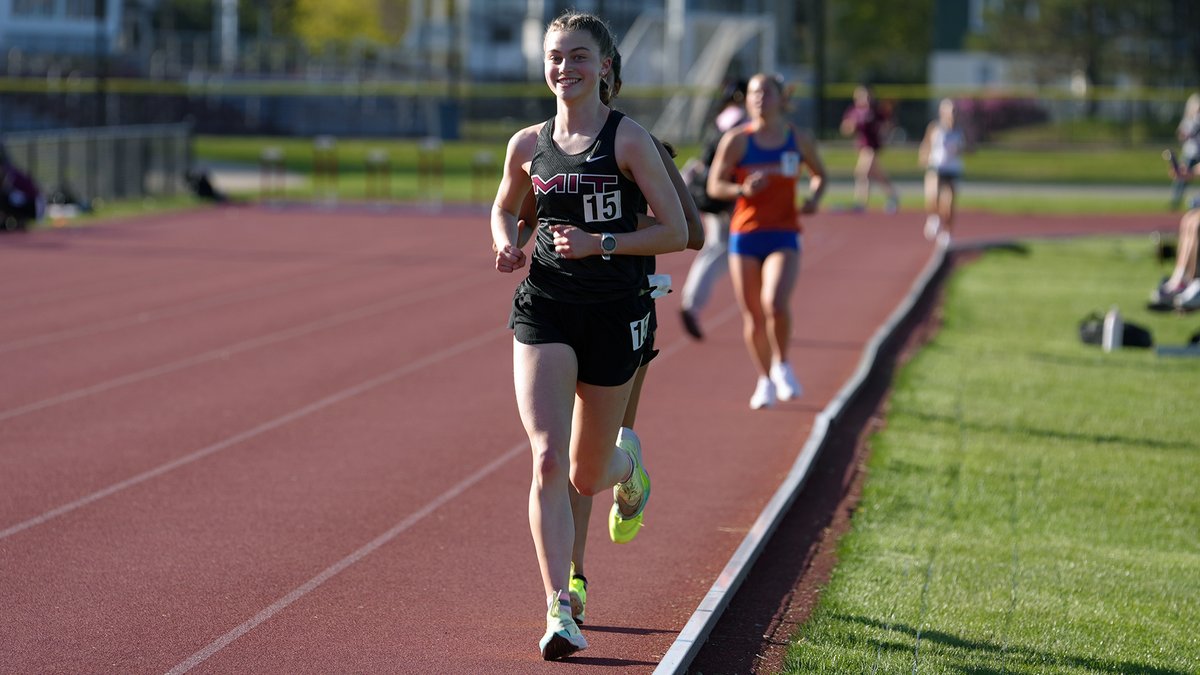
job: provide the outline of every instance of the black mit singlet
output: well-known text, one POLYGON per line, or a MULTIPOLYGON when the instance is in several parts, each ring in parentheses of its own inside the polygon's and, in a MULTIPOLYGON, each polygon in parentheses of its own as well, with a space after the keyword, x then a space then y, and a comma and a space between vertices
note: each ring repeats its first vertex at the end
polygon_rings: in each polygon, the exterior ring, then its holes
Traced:
POLYGON ((554 119, 547 120, 539 134, 530 169, 536 200, 539 225, 528 277, 521 285, 520 291, 564 302, 575 303, 604 302, 638 296, 646 287, 646 265, 644 256, 613 255, 609 261, 598 255, 572 260, 555 254, 552 234, 547 225, 566 222, 590 233, 628 233, 636 230, 638 206, 645 201, 636 183, 622 175, 615 158, 615 140, 617 128, 624 114, 611 110, 605 124, 592 146, 582 154, 570 155, 562 152, 553 141, 554 119))

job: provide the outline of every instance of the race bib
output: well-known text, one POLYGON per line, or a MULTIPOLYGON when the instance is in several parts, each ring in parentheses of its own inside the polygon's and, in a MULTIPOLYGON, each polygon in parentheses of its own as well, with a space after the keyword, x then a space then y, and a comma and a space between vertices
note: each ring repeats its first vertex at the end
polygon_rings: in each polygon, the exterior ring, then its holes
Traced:
POLYGON ((605 222, 619 219, 622 215, 621 208, 621 194, 619 190, 609 192, 599 192, 583 196, 584 212, 585 221, 589 223, 598 222, 605 222))

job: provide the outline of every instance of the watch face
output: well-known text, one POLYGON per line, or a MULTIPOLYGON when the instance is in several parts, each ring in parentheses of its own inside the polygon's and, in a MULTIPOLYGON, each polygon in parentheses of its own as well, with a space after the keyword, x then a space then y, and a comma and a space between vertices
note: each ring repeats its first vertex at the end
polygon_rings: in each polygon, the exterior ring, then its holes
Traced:
POLYGON ((605 234, 601 240, 601 247, 603 251, 610 253, 616 250, 616 242, 615 237, 610 234, 605 234))

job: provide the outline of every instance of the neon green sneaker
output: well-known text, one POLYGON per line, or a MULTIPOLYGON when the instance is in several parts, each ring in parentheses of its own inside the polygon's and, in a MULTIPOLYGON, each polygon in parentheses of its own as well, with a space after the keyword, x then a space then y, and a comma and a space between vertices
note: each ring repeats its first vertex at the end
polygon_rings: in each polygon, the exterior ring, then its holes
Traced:
POLYGON ((615 486, 613 490, 614 503, 609 515, 609 531, 611 540, 615 543, 628 543, 634 539, 643 525, 643 512, 650 496, 651 487, 650 478, 643 465, 641 444, 635 433, 630 429, 621 427, 617 441, 617 447, 626 453, 633 461, 633 472, 628 480, 615 486), (622 513, 621 504, 630 505, 636 505, 633 512, 627 515, 622 513))
POLYGON ((568 592, 570 597, 572 616, 573 620, 580 626, 584 625, 585 607, 587 599, 587 579, 582 575, 575 574, 574 564, 572 562, 568 592))
POLYGON ((556 592, 549 598, 547 614, 547 631, 539 643, 540 649, 543 659, 548 661, 562 658, 588 647, 587 641, 570 615, 570 602, 566 600, 560 600, 560 592, 556 592))

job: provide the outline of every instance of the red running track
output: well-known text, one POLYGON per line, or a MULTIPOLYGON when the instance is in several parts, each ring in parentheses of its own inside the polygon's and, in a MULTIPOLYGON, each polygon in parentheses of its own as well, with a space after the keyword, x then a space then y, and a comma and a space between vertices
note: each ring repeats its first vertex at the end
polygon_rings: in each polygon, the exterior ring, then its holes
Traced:
MULTIPOLYGON (((5 293, 0 308, 0 672, 538 673, 598 664, 619 672, 649 672, 661 658, 790 467, 816 415, 851 375, 866 342, 902 299, 932 254, 917 216, 815 216, 808 226, 795 314, 794 363, 807 392, 804 400, 757 413, 746 407, 754 380, 727 282, 704 317, 708 340, 686 340, 677 322, 679 293, 660 301, 659 359, 651 370, 638 424, 656 486, 645 529, 634 543, 620 548, 607 542, 602 501, 596 508, 589 559, 588 650, 558 665, 540 662, 536 645, 544 626, 542 593, 526 517, 530 464, 512 393, 510 333, 504 328, 515 277, 493 272, 485 214, 378 213, 226 208, 0 238, 5 293)), ((1173 230, 1175 217, 1039 219, 966 215, 960 241, 1018 235, 1173 230)), ((681 285, 692 253, 662 257, 659 266, 681 285)))

